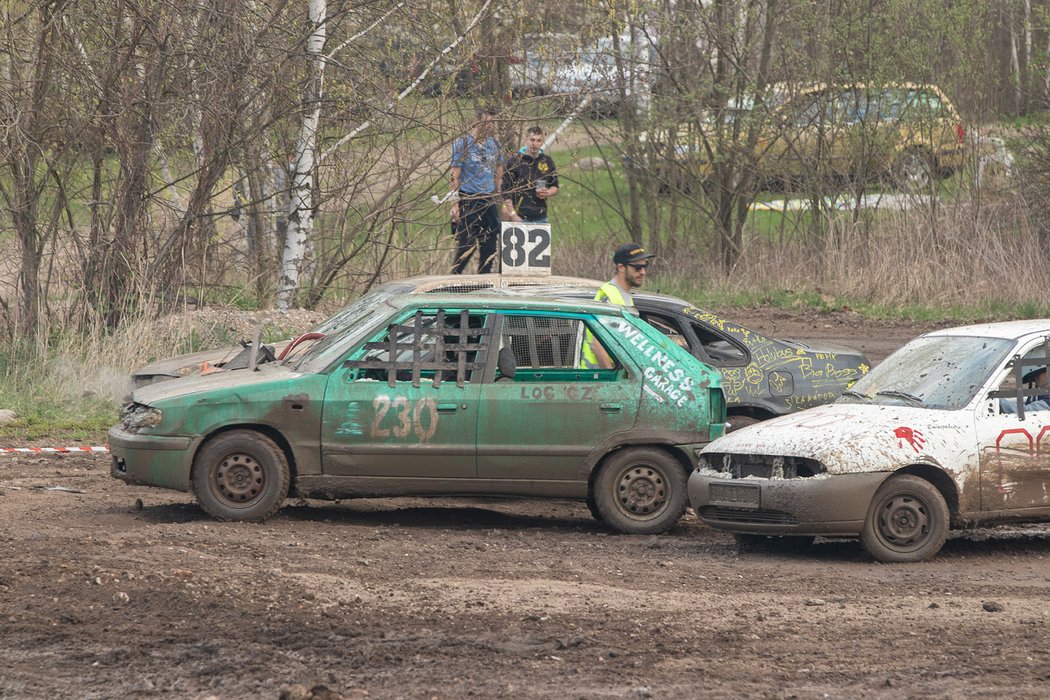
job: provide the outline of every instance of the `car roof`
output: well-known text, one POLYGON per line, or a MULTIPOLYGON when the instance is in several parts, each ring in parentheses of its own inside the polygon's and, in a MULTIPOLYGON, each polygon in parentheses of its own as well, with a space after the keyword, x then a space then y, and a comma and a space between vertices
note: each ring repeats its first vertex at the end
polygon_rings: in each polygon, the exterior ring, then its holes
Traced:
POLYGON ((932 331, 927 333, 922 337, 951 336, 970 336, 1009 339, 1020 340, 1032 336, 1050 335, 1050 319, 1031 319, 1002 322, 967 325, 932 331))
POLYGON ((593 314, 600 315, 621 315, 625 307, 589 300, 572 301, 568 303, 566 299, 549 298, 540 296, 514 295, 497 293, 491 294, 478 293, 467 295, 459 293, 434 293, 425 295, 413 294, 399 295, 390 299, 389 303, 398 308, 415 307, 423 308, 438 307, 445 305, 481 309, 504 310, 535 310, 593 314))
POLYGON ((449 274, 445 275, 417 276, 386 283, 393 286, 402 287, 409 293, 432 293, 440 291, 455 292, 455 288, 468 292, 479 290, 498 288, 555 286, 599 286, 602 282, 590 279, 568 276, 518 276, 494 274, 459 275, 449 274))
MULTIPOLYGON (((510 293, 536 298, 550 296, 550 298, 579 298, 587 294, 591 294, 604 283, 596 280, 583 280, 589 284, 568 284, 560 286, 552 286, 548 288, 536 287, 520 290, 514 290, 510 293)), ((636 303, 640 301, 648 301, 698 308, 690 302, 674 296, 652 291, 637 290, 631 293, 636 303)))

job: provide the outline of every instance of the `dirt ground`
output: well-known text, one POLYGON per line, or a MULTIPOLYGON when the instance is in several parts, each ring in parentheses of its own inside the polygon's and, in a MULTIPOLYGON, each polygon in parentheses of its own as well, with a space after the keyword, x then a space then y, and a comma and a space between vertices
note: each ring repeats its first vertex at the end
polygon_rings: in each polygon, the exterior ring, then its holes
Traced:
MULTIPOLYGON (((739 552, 730 537, 702 526, 691 512, 666 536, 611 535, 592 520, 584 503, 508 500, 416 499, 289 503, 262 525, 220 523, 205 516, 188 494, 125 485, 109 477, 108 454, 0 455, 0 698, 322 698, 637 698, 764 697, 771 698, 1046 697, 1050 674, 1050 528, 1014 527, 957 533, 933 562, 915 565, 876 565, 854 541, 822 541, 802 551, 739 552)), ((759 308, 732 316, 760 330, 854 345, 876 360, 930 325, 864 323, 852 314, 804 317, 759 308)))

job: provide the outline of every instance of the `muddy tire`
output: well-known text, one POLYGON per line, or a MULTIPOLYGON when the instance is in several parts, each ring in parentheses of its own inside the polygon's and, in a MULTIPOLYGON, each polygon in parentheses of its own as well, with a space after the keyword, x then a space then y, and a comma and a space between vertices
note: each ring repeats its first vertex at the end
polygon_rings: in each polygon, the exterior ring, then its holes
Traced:
POLYGON ((192 481, 195 494, 203 510, 216 519, 227 521, 262 521, 277 513, 287 495, 290 481, 290 469, 284 453, 269 437, 253 431, 239 430, 222 434, 206 443, 194 460, 192 481))
POLYGON ((892 563, 916 562, 930 559, 940 550, 946 539, 949 526, 949 512, 943 496, 932 484, 916 476, 898 475, 889 478, 880 486, 872 500, 861 534, 861 541, 866 550, 878 561, 892 563))
POLYGON ((587 495, 586 504, 593 518, 600 523, 604 523, 603 518, 592 493, 587 495))
POLYGON ((603 464, 593 487, 593 499, 602 521, 616 531, 629 534, 652 534, 665 532, 675 524, 684 512, 687 504, 685 471, 680 463, 663 449, 645 447, 625 448, 607 458, 603 464))

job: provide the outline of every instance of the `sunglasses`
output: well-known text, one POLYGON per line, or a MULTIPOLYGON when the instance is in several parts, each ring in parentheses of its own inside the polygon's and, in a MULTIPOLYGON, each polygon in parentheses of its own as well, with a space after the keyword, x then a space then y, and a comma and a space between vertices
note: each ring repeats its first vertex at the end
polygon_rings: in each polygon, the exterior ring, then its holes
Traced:
POLYGON ((636 270, 647 270, 650 266, 647 264, 634 264, 628 263, 628 266, 636 270))

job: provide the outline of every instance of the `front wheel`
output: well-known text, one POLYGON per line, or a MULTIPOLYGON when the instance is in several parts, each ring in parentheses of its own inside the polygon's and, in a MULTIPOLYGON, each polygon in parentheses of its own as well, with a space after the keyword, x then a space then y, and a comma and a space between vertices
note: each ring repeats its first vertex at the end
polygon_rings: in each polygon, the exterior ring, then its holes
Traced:
POLYGON ((605 460, 594 484, 593 499, 601 520, 614 530, 629 534, 656 534, 670 529, 684 513, 686 506, 686 474, 681 464, 663 449, 645 447, 622 449, 605 460))
POLYGON ((928 481, 912 475, 897 475, 889 478, 880 486, 872 500, 861 534, 862 545, 879 561, 897 563, 923 561, 932 557, 940 550, 946 540, 949 523, 949 510, 941 493, 928 481))
POLYGON ((235 430, 218 436, 206 443, 194 460, 192 480, 195 494, 203 510, 216 519, 227 521, 262 521, 276 513, 287 496, 290 480, 290 469, 284 453, 273 440, 257 432, 246 430, 235 430))

